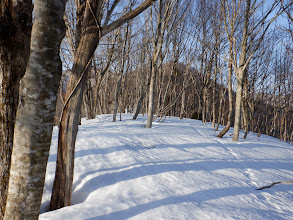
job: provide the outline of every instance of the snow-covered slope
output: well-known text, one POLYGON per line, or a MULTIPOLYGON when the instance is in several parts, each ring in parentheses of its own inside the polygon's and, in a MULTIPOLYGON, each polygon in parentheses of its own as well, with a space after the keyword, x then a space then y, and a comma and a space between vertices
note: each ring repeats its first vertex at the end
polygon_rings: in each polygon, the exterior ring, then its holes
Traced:
POLYGON ((205 126, 199 121, 189 119, 167 118, 163 123, 155 122, 152 129, 144 128, 146 118, 141 116, 135 121, 131 120, 131 115, 122 115, 122 120, 113 124, 111 115, 103 115, 94 120, 83 120, 79 130, 76 147, 74 182, 73 186, 72 205, 56 211, 43 213, 48 207, 54 175, 57 146, 57 127, 54 132, 48 166, 40 219, 62 220, 67 219, 108 219, 112 220, 131 219, 141 220, 146 219, 198 219, 202 220, 229 219, 293 219, 293 184, 282 184, 259 191, 255 188, 277 181, 293 180, 293 146, 281 142, 275 138, 264 136, 258 137, 251 132, 246 140, 234 143, 229 135, 232 131, 222 139, 217 138, 216 134, 209 124, 205 126))

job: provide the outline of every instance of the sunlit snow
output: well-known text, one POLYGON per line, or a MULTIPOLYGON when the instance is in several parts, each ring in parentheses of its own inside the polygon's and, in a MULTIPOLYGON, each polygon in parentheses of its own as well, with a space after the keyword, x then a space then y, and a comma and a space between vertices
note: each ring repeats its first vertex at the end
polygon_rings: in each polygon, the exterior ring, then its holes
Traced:
POLYGON ((180 219, 192 220, 243 219, 247 220, 274 219, 293 219, 293 184, 281 184, 259 191, 255 189, 278 181, 293 180, 293 146, 282 142, 277 139, 263 135, 258 138, 256 134, 250 133, 247 140, 242 139, 238 142, 232 142, 232 130, 222 139, 217 138, 215 133, 210 124, 204 126, 201 121, 189 119, 167 118, 162 122, 154 122, 152 129, 145 129, 146 117, 141 115, 135 122, 129 114, 122 114, 122 121, 112 122, 112 115, 102 115, 93 120, 83 120, 79 130, 76 146, 75 167, 72 200, 72 206, 63 208, 57 211, 45 212, 48 208, 54 176, 57 147, 57 127, 54 131, 46 178, 46 182, 42 204, 40 219, 62 220, 67 219, 108 219, 112 220, 131 219, 141 220, 148 219, 180 219))

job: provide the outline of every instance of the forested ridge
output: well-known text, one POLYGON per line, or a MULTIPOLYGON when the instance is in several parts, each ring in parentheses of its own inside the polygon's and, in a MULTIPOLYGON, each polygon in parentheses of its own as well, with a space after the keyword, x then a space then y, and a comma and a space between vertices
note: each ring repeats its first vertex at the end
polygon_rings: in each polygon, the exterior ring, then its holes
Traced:
POLYGON ((126 1, 114 0, 51 0, 20 1, 5 0, 0 2, 0 130, 0 161, 1 209, 0 218, 38 218, 52 136, 53 126, 58 125, 58 153, 56 167, 56 173, 49 210, 55 210, 71 204, 76 139, 81 118, 95 119, 98 114, 113 114, 113 122, 123 119, 121 113, 130 112, 134 114, 133 120, 141 113, 147 116, 145 128, 152 128, 152 122, 163 121, 165 116, 174 116, 198 119, 205 123, 212 122, 212 128, 216 130, 218 138, 223 138, 233 126, 233 142, 246 139, 250 131, 275 137, 285 142, 293 143, 293 84, 292 63, 293 20, 292 15, 293 1, 287 0, 262 1, 258 0, 130 0, 126 1), (240 129, 244 130, 244 138, 239 135, 240 129))

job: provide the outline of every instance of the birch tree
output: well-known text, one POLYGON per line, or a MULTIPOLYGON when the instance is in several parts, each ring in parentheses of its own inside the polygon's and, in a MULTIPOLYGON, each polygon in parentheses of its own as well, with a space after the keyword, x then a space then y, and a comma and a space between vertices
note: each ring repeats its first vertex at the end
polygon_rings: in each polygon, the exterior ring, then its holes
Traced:
MULTIPOLYGON (((172 12, 176 3, 174 0, 159 0, 158 4, 157 19, 155 29, 154 31, 154 26, 151 29, 152 34, 151 39, 153 47, 152 50, 151 67, 149 91, 148 112, 148 116, 146 126, 146 128, 151 128, 152 126, 155 104, 156 79, 158 68, 162 63, 162 58, 160 64, 159 63, 160 55, 162 54, 162 50, 164 38, 167 28, 168 23, 172 12)), ((151 24, 154 25, 153 21, 153 15, 151 11, 150 20, 151 24)))
POLYGON ((129 50, 128 46, 127 41, 130 42, 129 35, 130 33, 131 35, 131 26, 130 28, 128 23, 123 37, 123 33, 121 33, 121 38, 124 38, 120 40, 123 42, 120 42, 122 45, 121 51, 118 51, 122 53, 121 54, 120 63, 118 72, 119 72, 118 80, 116 85, 115 100, 113 118, 113 122, 116 122, 117 114, 119 103, 119 97, 121 94, 122 88, 121 88, 123 76, 125 74, 125 70, 126 59, 128 59, 129 54, 129 50))
POLYGON ((30 54, 25 74, 20 83, 20 101, 17 112, 15 125, 12 156, 11 163, 11 168, 6 209, 4 219, 38 219, 43 191, 47 163, 51 141, 55 111, 56 99, 59 83, 61 77, 62 67, 59 55, 59 50, 61 41, 65 33, 65 27, 63 19, 64 10, 66 1, 54 0, 49 1, 39 0, 34 0, 34 22, 32 30, 30 54))
POLYGON ((236 29, 236 23, 238 14, 240 9, 240 5, 239 3, 237 4, 236 0, 233 0, 229 8, 229 5, 227 0, 222 0, 221 5, 223 16, 225 31, 228 38, 229 44, 229 48, 228 69, 228 88, 229 108, 228 119, 225 128, 216 136, 222 138, 229 130, 231 125, 233 106, 232 85, 232 80, 233 68, 232 64, 234 55, 233 44, 234 46, 234 36, 236 29))
MULTIPOLYGON (((243 22, 242 36, 240 49, 241 51, 239 57, 237 61, 237 55, 238 54, 234 53, 233 65, 235 69, 236 75, 236 79, 237 83, 236 90, 235 115, 234 126, 233 141, 238 141, 239 137, 240 124, 241 120, 241 107, 243 90, 243 86, 246 68, 247 68, 249 64, 251 59, 260 46, 263 40, 265 35, 273 21, 288 7, 292 4, 292 1, 285 6, 285 8, 281 8, 277 9, 277 7, 281 5, 279 0, 275 0, 266 11, 263 16, 259 17, 257 22, 249 27, 249 23, 255 15, 257 8, 261 5, 257 5, 257 1, 246 0, 245 3, 244 24, 243 22), (267 19, 276 9, 277 12, 271 19, 267 19), (247 54, 248 47, 253 47, 250 54, 247 54), (251 42, 248 42, 248 37, 251 36, 251 42)), ((234 41, 234 49, 236 52, 236 44, 234 41)))

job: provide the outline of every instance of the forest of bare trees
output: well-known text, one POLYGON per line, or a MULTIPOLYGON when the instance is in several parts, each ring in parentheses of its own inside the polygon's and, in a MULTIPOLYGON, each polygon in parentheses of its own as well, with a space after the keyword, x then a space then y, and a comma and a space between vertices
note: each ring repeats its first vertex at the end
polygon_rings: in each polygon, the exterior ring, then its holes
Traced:
MULTIPOLYGON (((249 131, 276 137, 287 142, 293 142, 292 99, 292 74, 290 67, 292 56, 292 26, 291 7, 288 2, 276 1, 272 3, 253 1, 208 1, 200 0, 187 3, 183 1, 168 1, 163 5, 155 5, 156 10, 150 9, 142 16, 124 26, 104 39, 101 46, 97 51, 90 67, 90 77, 88 77, 82 104, 82 117, 92 118, 99 114, 114 114, 128 112, 146 114, 149 120, 146 126, 151 128, 151 123, 154 119, 159 120, 165 116, 174 116, 200 119, 204 123, 213 122, 213 127, 218 130, 220 125, 227 127, 234 127, 235 142, 239 137, 239 129, 245 130, 245 139, 249 131)), ((68 54, 68 45, 64 41, 63 48, 64 60, 68 54)))
POLYGON ((0 91, 0 160, 0 202, 1 208, 0 219, 24 218, 38 219, 53 126, 59 126, 58 154, 55 179, 50 206, 50 211, 70 205, 73 176, 75 143, 81 116, 91 120, 100 114, 113 114, 113 122, 124 119, 121 113, 134 113, 133 120, 141 113, 147 116, 146 129, 151 128, 153 120, 164 121, 164 117, 171 116, 201 120, 205 124, 212 122, 211 126, 218 132, 218 138, 223 137, 230 127, 234 127, 233 140, 246 139, 250 132, 272 136, 289 143, 293 143, 293 75, 292 71, 293 55, 293 2, 288 0, 212 0, 143 0, 90 0, 36 1, 5 0, 0 2, 0 91), (244 130, 244 136, 240 136, 239 130, 244 130))

